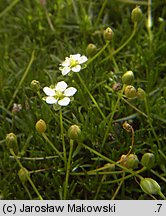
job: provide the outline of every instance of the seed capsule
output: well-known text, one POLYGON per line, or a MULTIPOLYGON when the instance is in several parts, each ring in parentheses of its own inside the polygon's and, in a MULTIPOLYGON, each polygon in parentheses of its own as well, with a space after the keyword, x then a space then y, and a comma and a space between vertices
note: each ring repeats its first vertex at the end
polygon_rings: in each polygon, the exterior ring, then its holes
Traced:
POLYGON ((144 100, 146 96, 146 95, 145 91, 141 88, 138 88, 137 91, 137 97, 142 100, 144 100))
POLYGON ((9 133, 8 135, 7 133, 6 140, 6 144, 8 149, 12 149, 17 156, 18 152, 18 147, 17 136, 13 133, 9 133))
POLYGON ((124 94, 127 96, 125 97, 132 98, 133 98, 137 96, 137 92, 134 86, 130 85, 129 85, 125 87, 124 94))
POLYGON ((122 77, 122 82, 127 85, 129 85, 133 82, 134 78, 134 73, 132 71, 128 71, 124 73, 122 77))
POLYGON ((114 33, 113 33, 112 29, 108 27, 106 30, 104 30, 103 36, 105 41, 112 41, 114 33))
POLYGON ((89 43, 86 49, 86 55, 92 57, 90 56, 94 56, 97 51, 97 48, 95 44, 90 43, 90 45, 89 43))
POLYGON ((132 22, 137 23, 135 22, 140 22, 140 21, 142 18, 142 9, 141 11, 140 7, 137 6, 137 7, 132 10, 131 17, 132 22))
POLYGON ((76 125, 72 125, 72 127, 71 125, 68 131, 68 135, 70 139, 75 140, 79 139, 81 134, 81 132, 80 127, 76 125))
POLYGON ((147 168, 150 169, 154 166, 155 162, 155 157, 153 153, 146 153, 142 156, 141 163, 142 165, 147 168))
POLYGON ((148 194, 159 194, 161 190, 160 186, 156 181, 151 178, 143 178, 140 183, 140 186, 143 191, 148 194))
POLYGON ((37 121, 36 126, 35 126, 37 131, 40 133, 44 133, 45 132, 47 128, 46 124, 44 120, 40 119, 41 120, 37 121))
POLYGON ((126 155, 122 155, 120 160, 120 164, 126 167, 127 168, 132 169, 137 168, 139 162, 138 157, 134 154, 129 154, 128 156, 126 155))
POLYGON ((18 175, 22 183, 24 183, 28 180, 28 176, 30 176, 30 174, 26 168, 22 168, 18 171, 18 175))

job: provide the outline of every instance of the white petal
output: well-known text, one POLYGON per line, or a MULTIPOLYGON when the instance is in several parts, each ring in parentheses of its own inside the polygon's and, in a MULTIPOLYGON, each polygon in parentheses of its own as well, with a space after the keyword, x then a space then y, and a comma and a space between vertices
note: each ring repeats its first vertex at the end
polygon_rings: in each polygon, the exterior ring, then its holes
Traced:
POLYGON ((81 56, 79 60, 78 59, 79 64, 81 64, 87 61, 89 59, 85 56, 81 56))
POLYGON ((55 96, 55 90, 48 87, 44 87, 43 89, 44 93, 48 96, 55 96))
POLYGON ((67 88, 67 84, 63 81, 59 81, 61 82, 58 82, 55 88, 56 91, 60 91, 62 92, 67 88))
POLYGON ((48 96, 50 97, 46 97, 46 99, 45 99, 48 104, 53 104, 57 103, 57 101, 54 97, 48 96))
POLYGON ((77 91, 77 89, 73 87, 71 87, 67 88, 64 92, 64 95, 68 97, 71 96, 73 96, 77 91))
POLYGON ((67 106, 70 102, 70 98, 68 97, 64 97, 64 98, 58 101, 58 104, 61 106, 67 106))
POLYGON ((79 65, 74 66, 76 67, 72 67, 72 71, 75 72, 79 72, 81 70, 81 66, 79 65))
POLYGON ((63 77, 64 76, 68 74, 70 71, 71 70, 70 67, 65 67, 59 70, 63 71, 62 72, 63 77))
POLYGON ((76 54, 74 55, 70 55, 70 58, 74 60, 79 60, 80 58, 80 54, 76 54))
POLYGON ((65 60, 66 61, 63 61, 61 65, 64 67, 66 67, 70 65, 70 60, 67 56, 65 60))

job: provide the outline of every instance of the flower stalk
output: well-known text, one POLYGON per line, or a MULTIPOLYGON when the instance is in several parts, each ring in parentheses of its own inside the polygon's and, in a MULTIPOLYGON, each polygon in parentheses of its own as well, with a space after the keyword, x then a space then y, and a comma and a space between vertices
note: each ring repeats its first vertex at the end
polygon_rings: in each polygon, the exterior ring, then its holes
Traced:
POLYGON ((70 139, 70 148, 69 155, 67 163, 66 174, 65 184, 64 189, 64 195, 63 199, 66 200, 67 198, 68 186, 69 176, 71 167, 71 163, 73 148, 74 140, 70 139))

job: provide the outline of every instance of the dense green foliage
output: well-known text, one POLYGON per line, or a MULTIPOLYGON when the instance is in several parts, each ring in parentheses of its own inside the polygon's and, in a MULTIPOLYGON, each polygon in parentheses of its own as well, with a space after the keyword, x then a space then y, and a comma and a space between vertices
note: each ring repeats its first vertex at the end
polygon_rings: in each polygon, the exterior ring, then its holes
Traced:
MULTIPOLYGON (((131 13, 135 6, 134 1, 110 0, 54 0, 50 1, 28 0, 0 0, 0 7, 0 195, 2 199, 67 199, 155 199, 143 192, 139 184, 140 176, 155 179, 160 186, 162 193, 166 196, 166 150, 164 133, 166 121, 166 107, 165 100, 166 94, 165 79, 166 55, 166 8, 165 1, 152 1, 152 5, 148 5, 148 1, 139 1, 142 12, 142 17, 135 27, 131 19, 131 13), (41 98, 45 96, 42 88, 63 80, 78 90, 69 105, 56 111, 41 98), (86 49, 89 43, 95 44, 97 48, 97 54, 90 58, 86 68, 80 71, 78 77, 75 72, 70 76, 62 76, 59 65, 67 56, 79 53, 86 56, 86 49), (123 86, 121 77, 127 71, 133 71, 134 77, 132 84, 136 89, 141 88, 146 92, 145 99, 141 100, 137 97, 132 99, 126 97, 122 91, 123 86), (113 165, 106 169, 100 170, 105 164, 119 161, 122 155, 126 155, 130 150, 132 139, 132 133, 134 133, 134 146, 131 150, 139 159, 138 167, 132 170, 127 168, 123 170, 124 163, 115 166, 115 170, 111 169, 113 165), (6 144, 6 135, 13 132, 17 137, 19 152, 18 159, 6 144), (153 167, 149 169, 142 169, 141 158, 147 151, 155 156, 155 162, 153 167), (81 138, 72 142, 68 136, 68 128, 75 123, 81 130, 81 138), (37 132, 35 128, 36 122, 41 118, 47 123, 47 131, 43 134, 37 132), (114 32, 113 38, 107 46, 102 33, 109 26, 114 32), (38 80, 41 86, 38 92, 33 91, 30 84, 32 80, 38 80), (22 109, 14 114, 13 109, 13 103, 21 104, 22 109), (134 131, 128 132, 122 127, 126 120, 134 131), (64 155, 64 147, 65 143, 67 159, 60 158, 53 146, 59 151, 60 155, 64 155), (24 180, 19 179, 18 172, 22 166, 26 167, 23 171, 24 180), (37 190, 38 194, 24 175, 31 179, 37 190), (67 181, 66 178, 68 157, 70 159, 68 165, 70 170, 67 181), (146 24, 152 19, 152 27, 146 24), (69 153, 73 144, 73 151, 69 153), (28 170, 30 174, 26 175, 28 170)), ((154 195, 157 200, 162 198, 158 195, 154 195)))

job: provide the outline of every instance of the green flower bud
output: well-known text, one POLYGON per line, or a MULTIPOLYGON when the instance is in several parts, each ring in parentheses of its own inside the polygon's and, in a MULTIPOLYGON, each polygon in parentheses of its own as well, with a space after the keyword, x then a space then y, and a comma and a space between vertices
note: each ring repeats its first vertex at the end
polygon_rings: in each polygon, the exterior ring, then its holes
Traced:
POLYGON ((18 171, 18 175, 22 183, 25 183, 28 179, 28 175, 30 178, 30 173, 29 172, 26 168, 22 168, 18 171))
POLYGON ((70 126, 70 127, 68 131, 68 135, 70 139, 75 140, 79 139, 81 134, 81 130, 80 130, 79 126, 75 125, 74 125, 70 126))
POLYGON ((161 191, 160 185, 154 180, 151 178, 142 178, 140 182, 140 186, 143 191, 148 194, 159 194, 161 191))
POLYGON ((150 169, 154 166, 155 162, 155 157, 153 153, 146 153, 142 156, 141 163, 142 165, 147 168, 150 169))
POLYGON ((142 18, 142 12, 140 8, 140 7, 137 6, 137 7, 132 10, 131 17, 132 22, 136 23, 140 21, 142 18))
POLYGON ((88 56, 92 56, 97 52, 97 48, 95 44, 90 43, 90 45, 89 43, 86 49, 86 55, 88 56))
POLYGON ((127 96, 125 97, 132 98, 133 98, 137 96, 137 92, 135 88, 136 87, 134 87, 130 85, 129 85, 125 87, 124 94, 127 96))
POLYGON ((44 133, 45 132, 47 128, 46 124, 44 120, 40 119, 41 120, 37 121, 36 126, 35 126, 37 131, 40 133, 44 133))
POLYGON ((137 97, 142 100, 144 100, 146 96, 146 95, 145 91, 141 88, 138 88, 137 91, 137 97))
POLYGON ((122 82, 125 84, 129 85, 133 82, 134 78, 134 73, 132 71, 128 71, 124 73, 122 77, 122 82))
POLYGON ((138 157, 134 154, 129 154, 128 156, 126 155, 122 155, 120 160, 120 164, 126 167, 126 168, 133 169, 138 167, 138 163, 139 163, 138 157))
POLYGON ((13 133, 9 133, 8 135, 7 133, 6 140, 6 144, 8 149, 12 149, 17 156, 18 152, 18 147, 17 136, 13 133))
POLYGON ((32 80, 30 86, 32 90, 36 92, 40 90, 40 82, 36 80, 32 80))
POLYGON ((104 30, 103 36, 105 41, 112 41, 114 33, 113 33, 112 29, 108 27, 106 30, 104 30))

